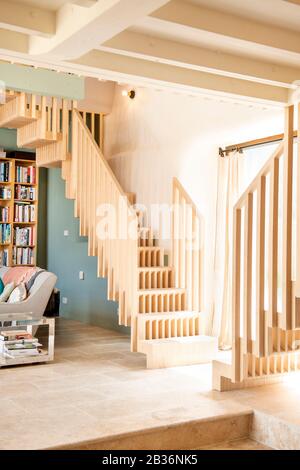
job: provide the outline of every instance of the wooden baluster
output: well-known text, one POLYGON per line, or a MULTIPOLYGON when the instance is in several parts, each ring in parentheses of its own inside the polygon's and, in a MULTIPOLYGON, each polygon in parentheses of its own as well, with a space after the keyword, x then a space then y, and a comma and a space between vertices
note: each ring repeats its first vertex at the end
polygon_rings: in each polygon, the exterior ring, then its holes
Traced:
MULTIPOLYGON (((253 193, 248 193, 245 207, 244 224, 244 301, 243 308, 244 306, 243 333, 243 354, 247 355, 248 353, 252 353, 252 344, 251 340, 252 336, 252 297, 253 293, 252 286, 252 281, 253 241, 253 193)), ((246 379, 248 371, 244 367, 243 375, 246 379)))
POLYGON ((242 377, 243 368, 241 352, 240 329, 240 306, 241 284, 240 286, 241 278, 241 209, 235 207, 234 211, 233 230, 234 237, 233 246, 233 322, 232 327, 233 333, 232 342, 233 340, 232 348, 233 370, 233 376, 232 378, 233 382, 240 382, 242 377))
POLYGON ((36 96, 35 94, 31 94, 30 97, 30 114, 32 118, 37 118, 37 107, 36 96))
POLYGON ((188 310, 193 310, 193 304, 192 302, 193 298, 193 286, 192 269, 193 249, 192 242, 193 244, 192 236, 193 214, 193 210, 191 206, 187 203, 186 210, 185 224, 186 228, 186 268, 185 266, 186 274, 186 278, 185 283, 186 281, 187 297, 187 304, 186 306, 188 310))
POLYGON ((52 124, 51 122, 52 139, 55 140, 57 135, 58 129, 58 118, 57 120, 58 107, 57 98, 53 98, 52 101, 52 114, 51 118, 52 124))
POLYGON ((293 132, 294 110, 294 106, 290 106, 286 108, 285 123, 284 152, 284 172, 283 195, 283 290, 282 294, 283 302, 283 312, 281 326, 285 331, 291 329, 293 324, 292 317, 292 307, 291 303, 292 299, 292 212, 293 176, 293 132))
POLYGON ((265 218, 266 212, 265 208, 266 190, 266 178, 264 175, 260 177, 257 190, 257 237, 256 282, 256 330, 255 353, 257 357, 263 357, 265 350, 265 336, 267 332, 265 330, 265 275, 265 218))
POLYGON ((100 128, 99 131, 99 142, 101 151, 104 152, 104 117, 105 115, 101 113, 99 117, 99 124, 100 128))
POLYGON ((279 204, 279 159, 275 158, 272 164, 272 167, 270 175, 270 217, 269 238, 268 242, 269 248, 269 270, 268 274, 269 296, 269 300, 268 319, 266 327, 268 330, 268 334, 266 335, 267 343, 265 346, 266 353, 272 354, 274 350, 274 329, 278 326, 277 321, 277 317, 278 307, 277 303, 278 295, 278 238, 279 216, 278 210, 279 204))
MULTIPOLYGON (((296 279, 295 294, 298 299, 300 298, 300 102, 298 105, 298 112, 297 135, 297 139, 298 143, 297 148, 297 188, 296 217, 297 217, 296 222, 297 231, 296 238, 296 279)), ((295 299, 295 328, 300 328, 300 300, 295 299)))

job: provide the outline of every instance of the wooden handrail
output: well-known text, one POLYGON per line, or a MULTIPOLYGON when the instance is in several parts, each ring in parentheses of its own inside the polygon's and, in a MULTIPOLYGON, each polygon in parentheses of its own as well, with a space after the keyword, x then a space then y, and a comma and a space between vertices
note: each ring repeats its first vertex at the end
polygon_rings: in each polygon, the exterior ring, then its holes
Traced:
POLYGON ((172 263, 175 273, 175 287, 187 288, 187 309, 199 312, 202 308, 202 291, 203 283, 202 266, 203 260, 201 246, 201 230, 203 226, 203 221, 201 216, 198 212, 197 207, 183 187, 177 178, 173 178, 173 199, 172 222, 172 263))
POLYGON ((238 208, 243 206, 247 197, 248 193, 253 192, 256 188, 257 182, 261 176, 266 175, 270 170, 270 166, 274 160, 280 158, 283 152, 284 148, 284 142, 281 142, 278 146, 274 151, 267 161, 263 166, 259 172, 240 196, 238 200, 235 204, 234 209, 238 208))

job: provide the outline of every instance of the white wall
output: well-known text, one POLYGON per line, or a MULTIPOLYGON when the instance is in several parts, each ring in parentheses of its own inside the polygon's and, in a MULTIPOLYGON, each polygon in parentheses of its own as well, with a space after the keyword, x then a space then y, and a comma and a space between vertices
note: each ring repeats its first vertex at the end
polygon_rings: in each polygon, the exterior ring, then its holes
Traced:
POLYGON ((210 314, 212 310, 214 241, 217 177, 218 147, 245 141, 250 139, 283 132, 283 109, 263 109, 262 105, 252 106, 218 101, 201 97, 195 97, 168 92, 142 88, 136 89, 136 97, 133 101, 121 95, 122 87, 116 86, 112 113, 106 117, 105 154, 125 191, 136 192, 137 202, 145 204, 171 202, 172 176, 177 177, 195 202, 205 219, 205 310, 210 314))

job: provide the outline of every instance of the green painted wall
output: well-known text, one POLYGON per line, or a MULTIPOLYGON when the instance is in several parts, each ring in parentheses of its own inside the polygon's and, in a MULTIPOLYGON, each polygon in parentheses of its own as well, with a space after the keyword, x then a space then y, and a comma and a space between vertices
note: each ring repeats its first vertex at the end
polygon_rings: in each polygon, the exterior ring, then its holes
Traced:
POLYGON ((97 278, 97 257, 88 257, 88 247, 87 238, 79 236, 79 220, 74 218, 74 202, 65 198, 65 185, 61 177, 61 169, 49 169, 48 174, 47 207, 47 249, 48 269, 58 275, 58 282, 57 286, 61 292, 61 301, 64 296, 69 300, 67 304, 61 303, 61 316, 101 326, 105 328, 128 332, 127 328, 118 326, 117 303, 107 301, 107 284, 106 280, 97 278), (79 280, 79 271, 85 271, 85 280, 79 280), (64 236, 64 230, 69 230, 69 237, 64 236))
POLYGON ((85 85, 84 78, 64 73, 58 73, 54 71, 40 68, 36 69, 32 67, 18 65, 14 64, 0 63, 0 87, 1 89, 2 81, 5 88, 28 92, 32 92, 40 95, 44 95, 62 97, 70 99, 79 100, 84 99, 85 91, 85 85))

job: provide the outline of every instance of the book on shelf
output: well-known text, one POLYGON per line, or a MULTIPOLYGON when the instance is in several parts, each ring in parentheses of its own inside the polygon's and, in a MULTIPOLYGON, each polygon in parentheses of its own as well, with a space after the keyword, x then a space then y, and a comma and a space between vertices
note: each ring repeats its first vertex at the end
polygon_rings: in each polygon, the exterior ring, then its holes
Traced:
POLYGON ((36 167, 34 166, 22 166, 16 165, 15 170, 16 168, 16 182, 21 183, 26 183, 35 184, 36 182, 36 167))
POLYGON ((14 230, 14 244, 18 246, 26 246, 30 245, 30 246, 34 245, 34 228, 32 227, 27 227, 21 228, 23 227, 16 227, 14 230))
POLYGON ((10 208, 6 206, 4 207, 0 207, 0 223, 8 223, 10 219, 10 208))
POLYGON ((36 189, 32 187, 23 186, 18 184, 15 188, 15 199, 22 200, 36 201, 36 189))
POLYGON ((9 250, 7 249, 3 249, 5 250, 0 251, 0 266, 4 266, 7 267, 9 263, 9 250))
POLYGON ((10 180, 10 162, 0 162, 0 182, 9 182, 10 180))
POLYGON ((3 148, 0 148, 0 158, 6 158, 6 153, 3 148))
POLYGON ((10 188, 8 187, 3 186, 1 187, 0 188, 0 199, 7 199, 7 200, 11 199, 12 193, 10 188))
POLYGON ((25 248, 13 246, 13 252, 12 257, 14 266, 15 265, 33 265, 34 263, 34 251, 32 248, 28 247, 25 248))
POLYGON ((6 223, 0 223, 0 243, 3 244, 9 244, 11 240, 11 225, 6 223))
POLYGON ((27 203, 15 203, 15 214, 14 221, 17 222, 35 222, 35 207, 33 204, 27 203))

